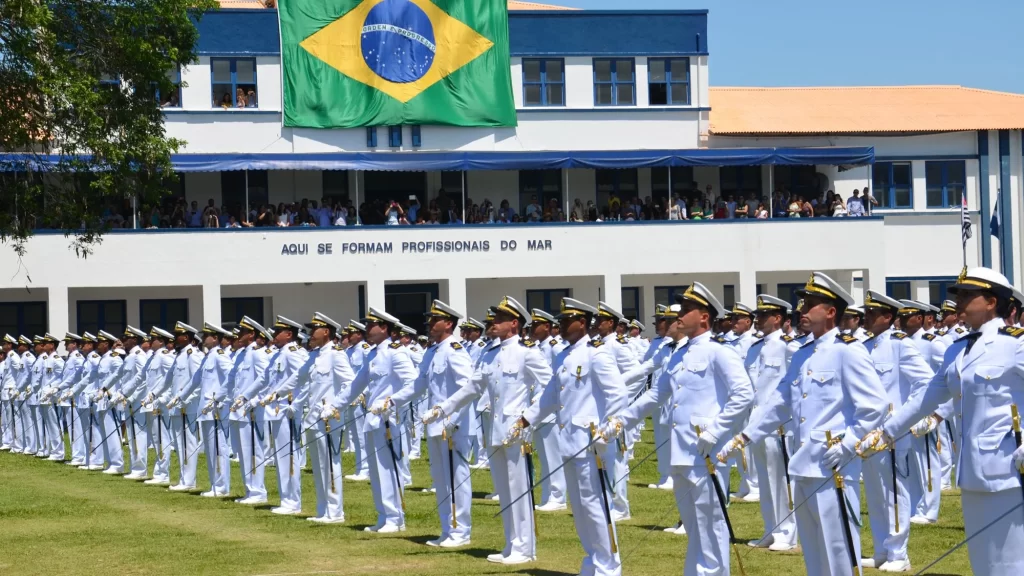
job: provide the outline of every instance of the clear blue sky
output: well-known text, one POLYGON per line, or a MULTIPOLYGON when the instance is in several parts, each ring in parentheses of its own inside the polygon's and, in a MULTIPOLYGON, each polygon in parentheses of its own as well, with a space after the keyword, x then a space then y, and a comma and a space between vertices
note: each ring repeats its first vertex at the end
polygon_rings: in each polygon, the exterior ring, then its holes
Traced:
POLYGON ((957 84, 971 87, 1024 93, 1024 0, 981 0, 973 2, 958 0, 861 0, 856 2, 829 0, 537 0, 560 5, 588 9, 709 9, 710 80, 713 86, 905 85, 910 84, 957 84))

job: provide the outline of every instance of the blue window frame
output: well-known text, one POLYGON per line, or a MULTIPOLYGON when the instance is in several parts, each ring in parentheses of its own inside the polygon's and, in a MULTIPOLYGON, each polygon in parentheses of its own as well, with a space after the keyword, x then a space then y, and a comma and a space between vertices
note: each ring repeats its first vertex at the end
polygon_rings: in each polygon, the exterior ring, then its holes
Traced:
POLYGON ((670 59, 648 59, 649 101, 650 106, 665 105, 690 105, 690 63, 688 58, 672 58, 670 59))
POLYGON ((910 162, 877 162, 873 169, 873 186, 879 208, 908 209, 913 209, 912 180, 912 168, 910 162))
POLYGON ((777 287, 777 297, 788 302, 795 307, 800 298, 797 291, 806 285, 803 283, 780 283, 777 287))
POLYGON ((593 63, 594 73, 594 101, 596 106, 630 106, 635 104, 635 59, 594 59, 593 63))
POLYGON ((377 147, 377 130, 375 126, 366 127, 367 148, 373 148, 377 147))
POLYGON ((525 106, 565 106, 565 84, 564 63, 563 59, 523 59, 522 63, 523 83, 523 102, 525 106))
POLYGON ((641 314, 640 287, 623 287, 621 290, 621 312, 627 318, 631 320, 640 318, 641 314))
POLYGON ((155 99, 159 104, 161 108, 181 108, 181 75, 180 68, 176 67, 167 72, 168 81, 173 85, 173 89, 169 92, 163 93, 157 84, 152 84, 155 99))
POLYGON ((239 322, 243 316, 248 316, 260 324, 264 324, 264 299, 261 297, 242 297, 238 298, 221 298, 221 322, 239 322))
POLYGON ((149 299, 140 301, 140 324, 139 328, 148 332, 154 325, 173 332, 174 324, 179 321, 188 322, 188 299, 149 299))
POLYGON ((402 147, 402 126, 390 126, 388 129, 389 147, 402 147))
POLYGON ((662 305, 669 306, 676 303, 675 296, 682 293, 687 289, 688 285, 683 285, 681 286, 656 286, 654 289, 655 305, 662 305))
POLYGON ((100 330, 104 330, 118 336, 124 333, 126 326, 126 300, 83 300, 77 302, 77 333, 91 332, 95 334, 100 330))
POLYGON ((421 126, 417 125, 413 125, 411 128, 411 141, 413 147, 416 148, 421 147, 422 143, 421 126))
POLYGON ((890 297, 898 300, 909 299, 911 298, 911 285, 910 281, 886 281, 886 294, 890 297))
POLYGON ((211 58, 212 108, 258 108, 258 92, 256 62, 255 58, 211 58), (241 101, 237 92, 242 90, 241 101))
POLYGON ((947 299, 952 299, 948 293, 948 288, 956 283, 956 278, 950 278, 946 279, 929 281, 929 303, 940 308, 943 301, 947 299))
POLYGON ((541 289, 537 290, 526 290, 526 304, 527 308, 532 309, 537 308, 553 314, 558 313, 560 309, 562 298, 571 297, 572 293, 571 289, 541 289))
POLYGON ((936 208, 959 207, 961 203, 966 179, 965 162, 961 160, 957 161, 926 161, 927 208, 936 208))
POLYGON ((47 302, 6 302, 0 304, 0 333, 12 335, 16 337, 20 335, 31 336, 44 334, 48 329, 47 302))

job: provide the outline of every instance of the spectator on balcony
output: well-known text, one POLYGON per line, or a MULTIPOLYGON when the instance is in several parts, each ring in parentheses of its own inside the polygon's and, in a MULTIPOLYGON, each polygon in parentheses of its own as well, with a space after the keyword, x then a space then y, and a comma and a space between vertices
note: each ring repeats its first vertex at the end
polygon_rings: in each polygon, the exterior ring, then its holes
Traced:
POLYGON ((849 198, 846 204, 847 212, 850 217, 860 217, 865 216, 865 208, 863 200, 860 196, 860 192, 858 189, 854 189, 852 197, 849 198))
POLYGON ((504 223, 511 223, 516 215, 516 213, 514 209, 510 207, 508 200, 502 200, 498 211, 496 221, 504 223))
POLYGON ((223 109, 228 109, 232 107, 231 97, 230 93, 225 92, 223 96, 219 105, 223 109))
POLYGON ((333 222, 335 226, 347 226, 348 214, 348 207, 339 202, 335 204, 333 212, 333 222))
POLYGON ((253 89, 249 89, 246 95, 246 102, 245 106, 249 108, 257 108, 257 103, 255 91, 253 89))
POLYGON ((787 208, 788 216, 792 218, 800 218, 802 210, 802 199, 796 196, 792 196, 790 200, 787 208))
POLYGON ((150 213, 149 219, 148 228, 153 229, 161 227, 161 214, 158 206, 154 206, 150 213))
POLYGON ((406 211, 407 219, 411 222, 415 222, 419 219, 417 218, 420 208, 420 206, 417 198, 414 196, 409 198, 408 207, 406 211))
POLYGON ((695 198, 692 202, 691 207, 689 213, 689 219, 694 220, 704 220, 704 212, 701 201, 695 198))
POLYGON ((189 227, 198 228, 202 226, 202 212, 198 208, 197 201, 191 201, 191 208, 187 214, 187 222, 189 227))
POLYGON ((405 216, 404 211, 399 203, 393 200, 392 199, 384 213, 385 220, 385 224, 389 226, 399 225, 401 218, 405 216))
POLYGON ((527 205, 525 214, 528 222, 537 222, 541 221, 542 215, 542 210, 536 195, 531 195, 531 202, 527 205))
POLYGON ((831 208, 831 217, 846 217, 848 213, 847 208, 842 198, 839 194, 834 194, 830 208, 831 208))
POLYGON ((668 206, 667 219, 670 220, 683 220, 684 218, 683 206, 681 202, 678 198, 674 192, 668 206))
POLYGON ((731 219, 736 217, 736 210, 738 205, 733 196, 731 195, 727 195, 725 205, 727 214, 726 215, 727 218, 731 219))
POLYGON ((769 215, 768 211, 765 207, 764 204, 759 202, 755 211, 755 219, 768 219, 769 215))
POLYGON ((738 201, 735 205, 733 216, 736 218, 746 219, 750 217, 750 208, 746 199, 744 195, 740 195, 738 201))
POLYGON ((241 227, 237 220, 235 216, 229 216, 228 220, 224 227, 227 228, 241 228, 241 227))

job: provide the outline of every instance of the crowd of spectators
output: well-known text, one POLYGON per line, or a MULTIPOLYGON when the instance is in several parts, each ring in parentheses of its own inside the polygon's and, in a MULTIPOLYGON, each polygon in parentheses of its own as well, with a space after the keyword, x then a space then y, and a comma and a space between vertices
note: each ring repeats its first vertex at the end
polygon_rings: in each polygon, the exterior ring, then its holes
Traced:
MULTIPOLYGON (((467 197, 464 212, 460 196, 449 196, 443 188, 424 207, 415 193, 402 200, 378 198, 362 202, 357 210, 351 200, 302 200, 298 202, 254 205, 247 213, 239 206, 217 206, 212 198, 201 208, 197 201, 187 202, 179 197, 151 207, 142 207, 137 217, 139 228, 236 228, 259 227, 322 227, 362 225, 417 225, 558 222, 591 222, 657 220, 706 220, 847 217, 867 216, 877 203, 867 188, 855 190, 847 200, 830 190, 816 196, 793 193, 783 187, 773 193, 769 203, 766 198, 727 193, 715 195, 712 186, 707 186, 705 190, 656 198, 634 196, 623 199, 611 192, 602 206, 591 200, 574 199, 567 215, 559 198, 540 199, 534 194, 525 199, 520 213, 504 198, 496 205, 486 198, 479 202, 467 197)), ((130 203, 126 201, 123 206, 111 206, 104 211, 103 219, 115 228, 132 228, 130 203)))

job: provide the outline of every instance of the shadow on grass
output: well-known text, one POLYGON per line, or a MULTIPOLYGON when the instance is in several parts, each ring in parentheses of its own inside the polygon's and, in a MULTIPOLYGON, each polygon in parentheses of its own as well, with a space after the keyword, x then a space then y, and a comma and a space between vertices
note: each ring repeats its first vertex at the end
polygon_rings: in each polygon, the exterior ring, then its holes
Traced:
POLYGON ((535 568, 525 568, 512 571, 505 570, 484 572, 480 572, 480 574, 506 574, 504 575, 515 574, 533 576, 574 576, 577 572, 567 572, 535 568))

